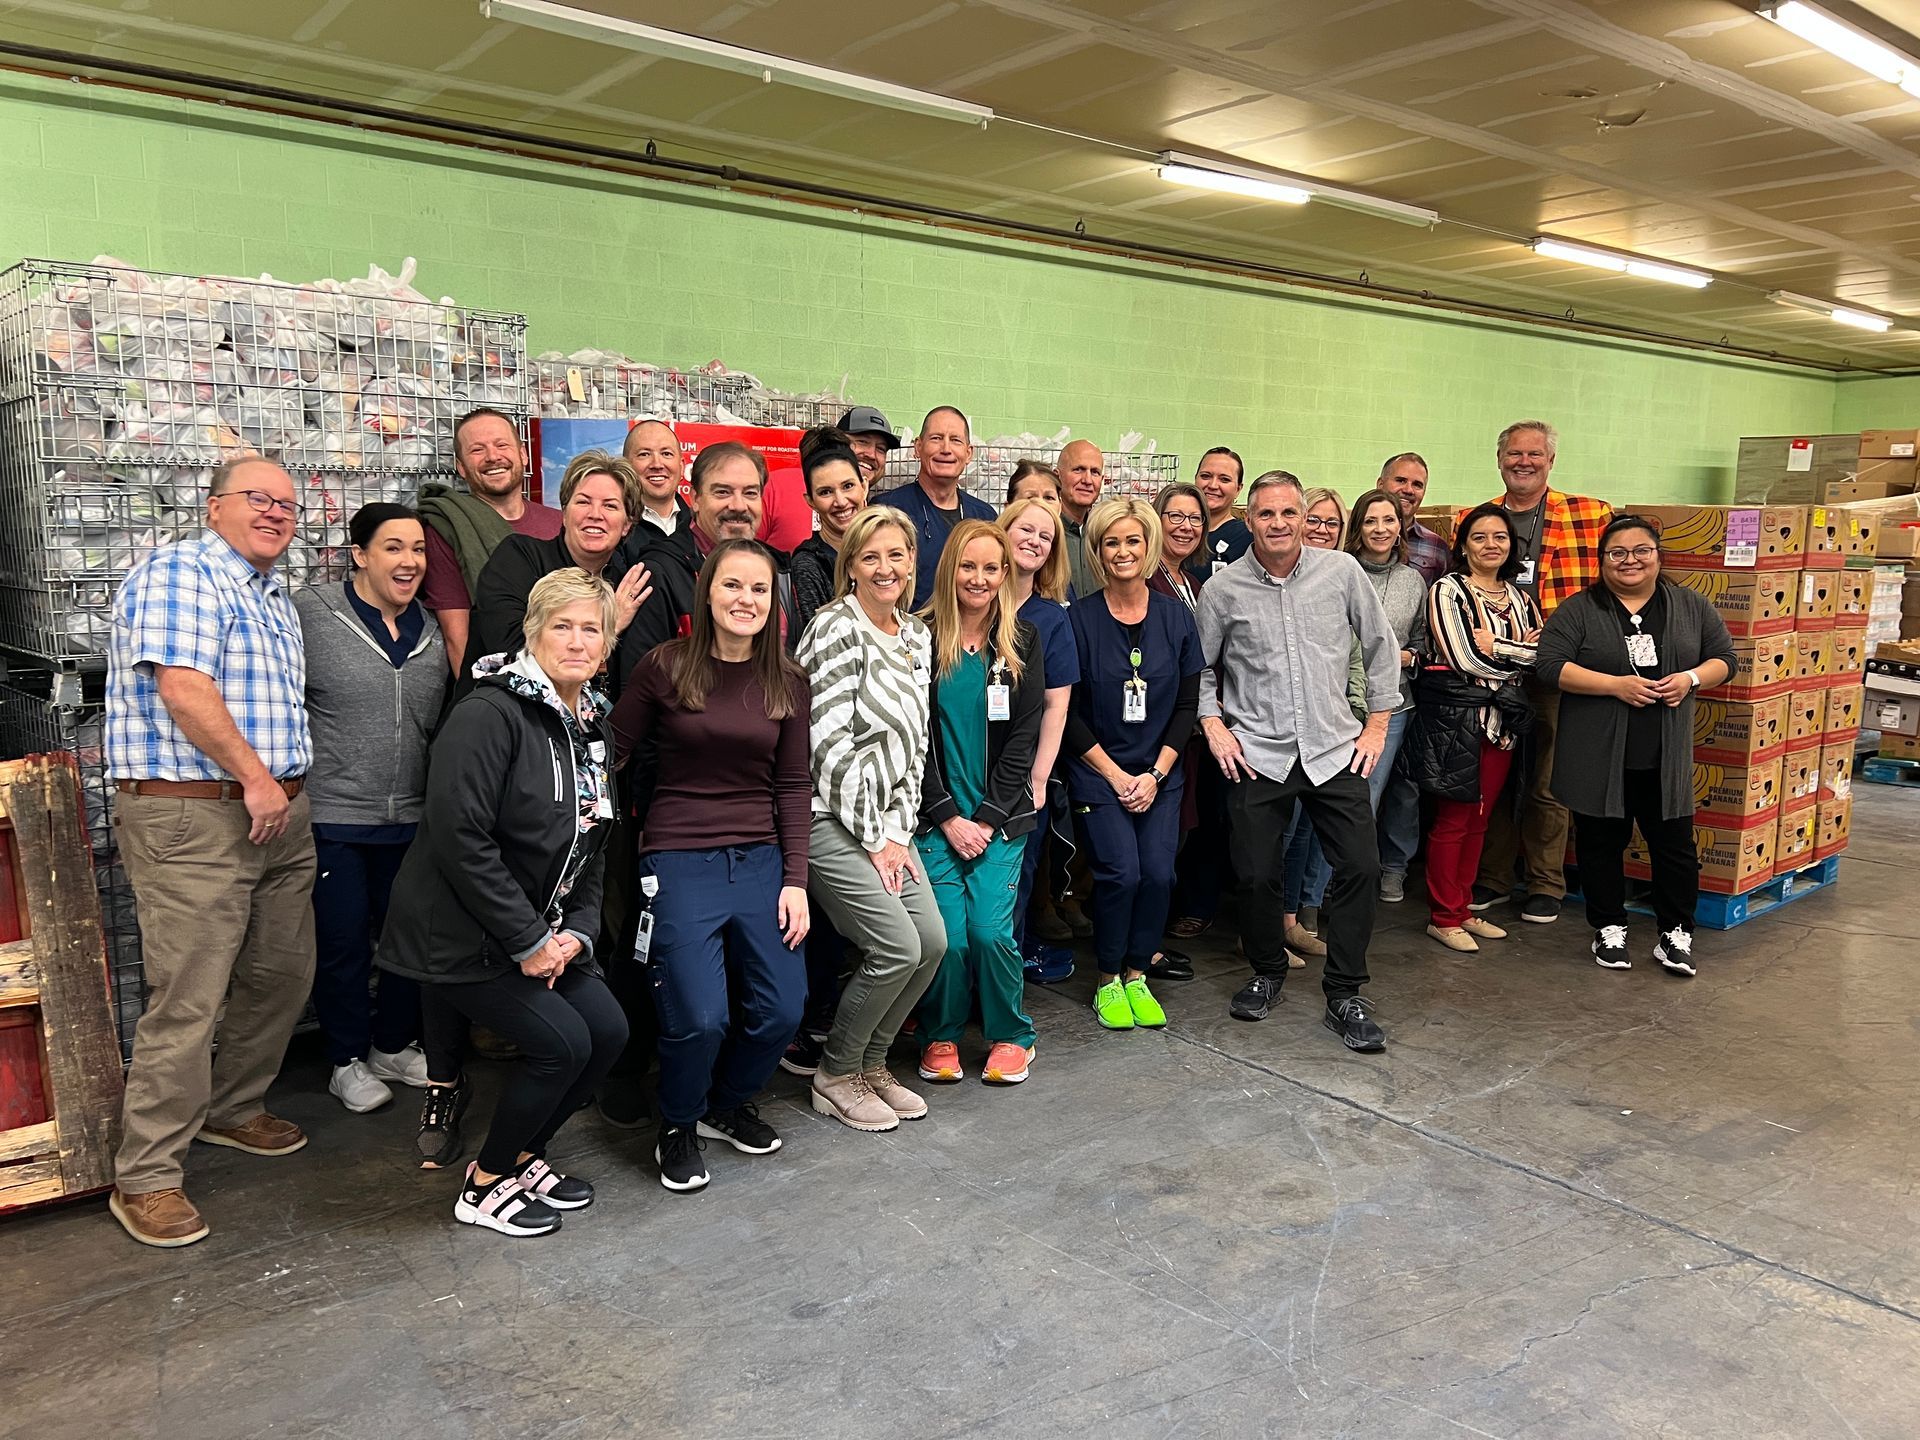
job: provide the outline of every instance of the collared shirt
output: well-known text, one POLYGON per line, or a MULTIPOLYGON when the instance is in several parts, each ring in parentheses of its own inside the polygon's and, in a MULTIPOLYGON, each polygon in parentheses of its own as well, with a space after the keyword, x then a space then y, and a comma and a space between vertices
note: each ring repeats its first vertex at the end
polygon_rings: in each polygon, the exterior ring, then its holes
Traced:
POLYGON ((1419 574, 1429 587, 1451 568, 1450 546, 1437 533, 1415 520, 1408 534, 1409 557, 1407 563, 1419 574))
POLYGON ((1351 653, 1357 635, 1366 666, 1368 712, 1392 712, 1400 702, 1399 648, 1383 605, 1357 560, 1350 554, 1306 547, 1290 577, 1275 580, 1251 551, 1216 574, 1201 591, 1198 620, 1204 662, 1210 667, 1201 678, 1200 716, 1221 718, 1237 738, 1249 764, 1263 778, 1283 780, 1298 760, 1314 785, 1322 784, 1348 765, 1361 725, 1346 697, 1351 653))
POLYGON ((359 597, 352 580, 341 582, 343 592, 352 609, 395 669, 402 669, 419 643, 425 627, 425 613, 418 600, 411 601, 396 619, 397 636, 390 632, 382 611, 359 597))
POLYGON ((196 537, 161 548, 135 565, 117 593, 113 610, 104 740, 106 769, 113 778, 183 780, 234 779, 186 738, 160 698, 156 666, 191 668, 212 678, 240 734, 277 779, 306 775, 313 757, 305 702, 305 662, 301 628, 291 598, 277 571, 261 574, 216 533, 208 529, 196 537))
MULTIPOLYGON (((1610 507, 1598 499, 1547 489, 1538 512, 1539 534, 1533 538, 1538 558, 1534 591, 1544 617, 1550 616, 1559 604, 1598 581, 1600 573, 1599 538, 1614 516, 1610 507)), ((1511 508, 1504 492, 1492 501, 1511 508)), ((1524 544, 1529 538, 1523 525, 1521 539, 1524 544)))
POLYGON ((1084 539, 1084 521, 1077 522, 1063 511, 1060 515, 1063 533, 1063 542, 1067 548, 1070 572, 1070 597, 1077 600, 1090 598, 1100 588, 1094 584, 1084 539))
POLYGON ((991 522, 997 514, 991 505, 963 489, 956 489, 957 511, 940 508, 917 479, 873 497, 873 503, 898 508, 913 521, 918 532, 913 609, 918 610, 930 597, 939 560, 949 534, 958 520, 976 518, 991 522))

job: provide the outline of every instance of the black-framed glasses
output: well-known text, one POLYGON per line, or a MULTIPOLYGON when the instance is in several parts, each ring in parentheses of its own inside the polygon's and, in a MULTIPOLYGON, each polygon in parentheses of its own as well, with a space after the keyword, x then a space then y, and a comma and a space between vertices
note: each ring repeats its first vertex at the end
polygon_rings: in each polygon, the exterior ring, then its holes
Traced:
POLYGON ((272 513, 290 518, 298 517, 300 508, 297 500, 283 499, 260 490, 247 489, 226 491, 213 498, 226 498, 232 496, 244 497, 252 510, 262 514, 272 513))
POLYGON ((1656 546, 1640 546, 1631 548, 1619 547, 1610 548, 1603 552, 1606 560, 1615 564, 1622 564, 1632 561, 1646 562, 1659 554, 1656 546))
POLYGON ((1198 515, 1173 512, 1168 512, 1162 517, 1165 525, 1169 528, 1197 528, 1204 523, 1202 517, 1198 515))
POLYGON ((1342 525, 1342 520, 1338 517, 1329 518, 1308 516, 1303 522, 1305 528, 1318 531, 1331 532, 1338 532, 1342 525))

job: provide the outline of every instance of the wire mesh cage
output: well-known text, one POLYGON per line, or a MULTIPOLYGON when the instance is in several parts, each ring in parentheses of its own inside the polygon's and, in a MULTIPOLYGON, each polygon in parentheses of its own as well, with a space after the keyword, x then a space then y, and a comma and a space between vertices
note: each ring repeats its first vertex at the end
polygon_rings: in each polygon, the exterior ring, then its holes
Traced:
POLYGON ((687 371, 640 361, 616 352, 581 351, 569 356, 545 352, 534 361, 536 411, 542 418, 657 419, 676 421, 804 428, 833 424, 848 406, 844 398, 834 394, 794 395, 767 388, 751 374, 729 370, 718 362, 687 371))
POLYGON ((26 260, 0 276, 0 647, 80 669, 102 664, 114 589, 130 567, 151 550, 198 529, 212 469, 227 455, 252 450, 284 464, 303 492, 301 523, 285 563, 293 584, 343 574, 346 520, 364 502, 411 499, 422 479, 451 473, 452 425, 467 409, 486 404, 524 422, 531 398, 523 317, 428 301, 410 286, 411 269, 396 278, 374 268, 366 280, 307 284, 166 274, 115 265, 26 260))
MULTIPOLYGON (((1059 445, 1029 446, 984 442, 975 446, 971 461, 960 479, 963 488, 998 508, 1006 503, 1013 469, 1024 459, 1033 459, 1052 467, 1059 453, 1059 445)), ((1177 453, 1146 452, 1105 452, 1103 498, 1131 497, 1152 501, 1164 485, 1182 477, 1177 453)), ((918 475, 918 463, 909 444, 891 452, 885 469, 875 490, 877 499, 884 492, 912 482, 918 475)))
POLYGON ((112 1001, 124 1060, 130 1057, 134 1027, 145 1007, 147 997, 133 889, 120 860, 111 824, 111 788, 103 758, 104 692, 100 676, 13 670, 0 674, 0 758, 10 759, 32 754, 71 752, 77 761, 109 969, 112 1001))

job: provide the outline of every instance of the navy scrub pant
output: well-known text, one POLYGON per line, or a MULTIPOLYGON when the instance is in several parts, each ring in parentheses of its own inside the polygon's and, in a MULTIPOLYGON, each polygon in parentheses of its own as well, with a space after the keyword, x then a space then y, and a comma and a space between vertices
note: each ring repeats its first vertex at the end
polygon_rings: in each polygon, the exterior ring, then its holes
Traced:
POLYGON ((785 946, 776 917, 784 862, 776 844, 706 850, 658 852, 645 860, 659 881, 649 963, 659 1023, 659 1105, 667 1124, 692 1125, 710 1112, 729 1110, 756 1097, 799 1028, 808 988, 805 956, 785 946))
POLYGON ((1098 967, 1104 975, 1117 975, 1124 969, 1144 970, 1158 949, 1166 927, 1179 840, 1181 790, 1177 787, 1161 792, 1145 814, 1133 814, 1117 803, 1091 805, 1077 809, 1093 875, 1093 937, 1098 967))
POLYGON ((384 925, 393 882, 409 844, 364 844, 325 839, 315 835, 317 869, 313 892, 316 962, 312 996, 331 1064, 336 1067, 367 1057, 370 1048, 393 1054, 420 1039, 421 1001, 415 981, 383 971, 379 977, 377 999, 369 992, 374 944, 384 925))

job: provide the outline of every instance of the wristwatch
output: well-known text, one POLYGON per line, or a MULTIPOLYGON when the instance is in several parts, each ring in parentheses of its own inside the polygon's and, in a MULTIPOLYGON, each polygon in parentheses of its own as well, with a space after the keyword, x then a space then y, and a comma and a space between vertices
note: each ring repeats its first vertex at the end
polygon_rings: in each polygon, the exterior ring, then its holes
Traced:
POLYGON ((1163 785, 1166 777, 1157 766, 1150 767, 1149 773, 1154 779, 1157 785, 1163 785))

